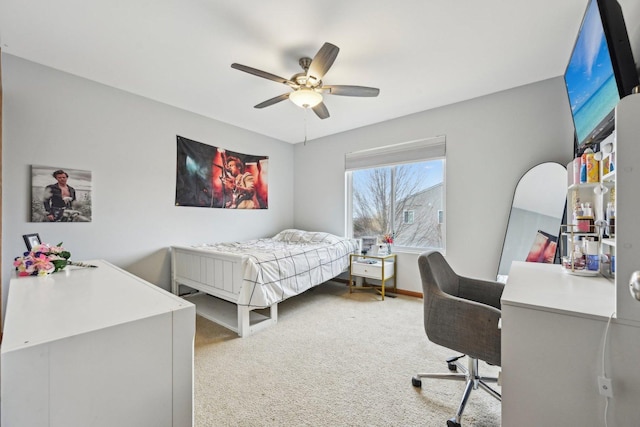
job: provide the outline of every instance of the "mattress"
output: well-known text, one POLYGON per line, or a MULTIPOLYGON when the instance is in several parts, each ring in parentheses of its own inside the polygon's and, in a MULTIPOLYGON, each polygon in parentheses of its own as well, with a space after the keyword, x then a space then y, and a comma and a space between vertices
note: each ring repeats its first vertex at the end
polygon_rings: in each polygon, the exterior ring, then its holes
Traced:
POLYGON ((272 237, 239 242, 229 242, 195 245, 194 248, 206 251, 242 256, 243 269, 242 290, 237 304, 252 307, 267 307, 308 290, 337 276, 347 269, 349 262, 349 254, 354 253, 358 250, 357 240, 340 237, 326 232, 313 232, 294 229, 287 229, 272 237))

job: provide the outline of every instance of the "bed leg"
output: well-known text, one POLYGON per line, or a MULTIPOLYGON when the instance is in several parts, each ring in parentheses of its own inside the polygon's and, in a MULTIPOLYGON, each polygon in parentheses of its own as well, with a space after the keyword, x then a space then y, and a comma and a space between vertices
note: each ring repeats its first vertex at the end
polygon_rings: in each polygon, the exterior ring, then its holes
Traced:
POLYGON ((242 337, 250 334, 250 312, 249 307, 237 305, 238 314, 237 312, 238 318, 238 336, 242 337))
POLYGON ((269 318, 261 321, 252 326, 250 322, 251 310, 245 306, 237 306, 238 328, 237 332, 240 337, 245 337, 266 327, 271 326, 277 323, 278 311, 278 304, 275 303, 269 307, 269 318))

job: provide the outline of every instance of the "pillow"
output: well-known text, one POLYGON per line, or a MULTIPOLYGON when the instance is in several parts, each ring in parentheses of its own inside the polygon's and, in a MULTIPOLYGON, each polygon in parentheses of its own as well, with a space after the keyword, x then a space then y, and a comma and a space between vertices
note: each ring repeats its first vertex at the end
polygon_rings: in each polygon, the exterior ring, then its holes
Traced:
POLYGON ((286 229, 276 234, 272 239, 276 241, 281 241, 285 242, 287 241, 291 241, 291 239, 295 239, 295 240, 299 239, 300 234, 305 232, 304 231, 295 229, 286 229))
POLYGON ((273 237, 273 240, 292 243, 326 243, 331 244, 339 242, 342 239, 337 236, 324 232, 313 232, 295 229, 287 229, 280 232, 273 237))

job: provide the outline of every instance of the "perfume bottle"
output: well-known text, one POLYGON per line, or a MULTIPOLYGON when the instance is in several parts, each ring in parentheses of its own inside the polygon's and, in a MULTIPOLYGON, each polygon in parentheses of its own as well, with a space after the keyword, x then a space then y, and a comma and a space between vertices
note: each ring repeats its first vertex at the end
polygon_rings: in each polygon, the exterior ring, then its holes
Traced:
POLYGON ((587 270, 594 271, 599 271, 599 264, 598 243, 597 238, 590 238, 584 240, 584 250, 586 265, 587 270))
POLYGON ((613 238, 615 235, 615 207, 613 202, 608 202, 606 211, 607 229, 607 233, 609 237, 613 238))

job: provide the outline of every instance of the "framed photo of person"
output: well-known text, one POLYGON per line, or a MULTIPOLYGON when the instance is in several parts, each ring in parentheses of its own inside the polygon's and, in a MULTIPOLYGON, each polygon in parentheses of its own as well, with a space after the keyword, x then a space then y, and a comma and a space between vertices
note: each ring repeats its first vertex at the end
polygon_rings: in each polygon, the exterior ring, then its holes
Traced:
POLYGON ((23 238, 28 251, 31 251, 33 247, 34 247, 41 244, 41 240, 40 239, 39 234, 35 233, 36 234, 29 234, 23 235, 23 238))
POLYGON ((31 171, 32 175, 31 180, 32 189, 31 212, 31 222, 92 222, 92 171, 46 166, 31 165, 31 171))

